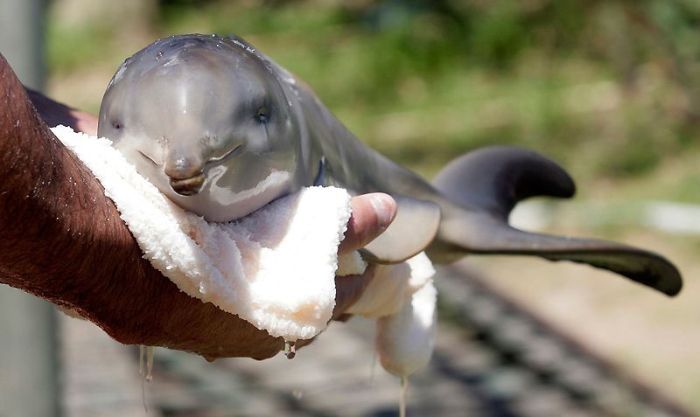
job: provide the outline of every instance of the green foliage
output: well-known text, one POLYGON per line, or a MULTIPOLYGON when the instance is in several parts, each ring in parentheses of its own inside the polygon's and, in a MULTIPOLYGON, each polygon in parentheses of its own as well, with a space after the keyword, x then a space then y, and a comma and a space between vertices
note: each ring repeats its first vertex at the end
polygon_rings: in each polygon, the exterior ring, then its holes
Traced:
POLYGON ((90 62, 98 61, 107 55, 105 46, 110 44, 112 33, 108 28, 103 28, 98 25, 77 28, 63 26, 51 21, 47 28, 47 64, 51 71, 64 72, 74 71, 90 62))
MULTIPOLYGON (((682 151, 695 148, 700 116, 700 56, 700 8, 692 1, 639 0, 595 1, 571 0, 360 0, 338 3, 315 0, 281 1, 231 1, 161 0, 158 16, 147 31, 159 36, 175 33, 199 32, 236 33, 250 40, 262 50, 310 84, 333 111, 360 137, 384 153, 429 174, 456 154, 485 144, 510 143, 530 147, 558 159, 584 180, 606 177, 621 178, 645 177, 682 151)), ((51 23, 49 27, 50 67, 65 73, 89 62, 115 59, 114 28, 71 28, 51 23)), ((129 46, 132 51, 144 45, 129 46)))

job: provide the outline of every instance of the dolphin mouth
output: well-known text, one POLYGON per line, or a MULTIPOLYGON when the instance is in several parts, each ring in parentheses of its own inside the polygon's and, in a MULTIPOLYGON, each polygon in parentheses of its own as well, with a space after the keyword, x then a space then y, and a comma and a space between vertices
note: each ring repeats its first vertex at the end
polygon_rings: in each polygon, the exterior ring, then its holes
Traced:
POLYGON ((242 152, 244 148, 243 143, 234 147, 222 155, 217 157, 210 157, 206 164, 217 163, 222 163, 226 161, 232 157, 242 152))
POLYGON ((188 178, 180 179, 176 179, 170 178, 169 182, 172 189, 177 193, 183 196, 191 196, 196 194, 200 192, 204 183, 206 179, 205 175, 202 173, 188 178))

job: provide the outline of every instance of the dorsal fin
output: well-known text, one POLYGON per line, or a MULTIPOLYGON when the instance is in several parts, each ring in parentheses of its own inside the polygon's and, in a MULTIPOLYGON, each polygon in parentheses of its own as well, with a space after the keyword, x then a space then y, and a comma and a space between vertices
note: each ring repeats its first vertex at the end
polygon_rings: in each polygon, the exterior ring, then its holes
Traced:
POLYGON ((465 207, 474 207, 505 219, 518 202, 533 196, 549 196, 561 198, 570 198, 575 194, 576 188, 573 180, 566 171, 554 162, 532 151, 516 147, 492 146, 472 151, 452 161, 440 171, 433 181, 433 185, 449 197, 451 201, 465 207))

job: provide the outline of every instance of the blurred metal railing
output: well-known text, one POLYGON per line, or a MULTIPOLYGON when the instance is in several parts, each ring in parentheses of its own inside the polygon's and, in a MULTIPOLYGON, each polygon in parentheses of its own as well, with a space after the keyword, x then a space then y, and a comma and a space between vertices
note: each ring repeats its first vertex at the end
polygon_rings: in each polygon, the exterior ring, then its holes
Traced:
MULTIPOLYGON (((494 288, 477 271, 461 266, 441 269, 436 280, 440 293, 440 323, 434 356, 428 368, 411 377, 409 393, 409 416, 550 417, 690 417, 695 415, 653 387, 639 381, 494 288)), ((147 386, 147 400, 150 404, 150 416, 187 417, 259 416, 266 415, 302 416, 384 417, 397 415, 398 381, 373 364, 373 322, 356 318, 345 324, 334 324, 310 346, 301 350, 294 360, 287 360, 283 355, 261 362, 243 359, 220 360, 210 364, 197 356, 161 349, 156 349, 154 381, 147 386)), ((80 338, 78 325, 91 326, 87 323, 70 322, 74 332, 64 343, 73 344, 66 352, 80 361, 69 361, 70 366, 85 366, 83 372, 73 368, 71 372, 86 375, 79 390, 67 387, 73 398, 69 411, 71 417, 110 415, 99 411, 120 408, 122 417, 128 408, 131 417, 144 416, 137 390, 132 381, 129 394, 127 379, 137 377, 136 351, 120 355, 131 365, 131 371, 107 371, 116 366, 113 359, 106 360, 104 343, 97 341, 97 330, 84 329, 91 335, 80 338), (117 386, 99 388, 98 382, 107 375, 121 375, 111 383, 117 386)))

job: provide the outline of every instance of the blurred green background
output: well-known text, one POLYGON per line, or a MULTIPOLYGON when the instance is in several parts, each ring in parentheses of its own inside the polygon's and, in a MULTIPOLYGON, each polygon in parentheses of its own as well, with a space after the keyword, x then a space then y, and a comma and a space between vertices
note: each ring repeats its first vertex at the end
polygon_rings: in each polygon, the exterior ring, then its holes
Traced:
POLYGON ((694 204, 700 202, 700 145, 700 2, 693 0, 440 0, 264 1, 126 0, 121 2, 60 0, 51 2, 47 29, 50 96, 96 113, 106 84, 121 61, 160 36, 196 32, 237 33, 310 84, 337 116, 360 138, 390 157, 429 177, 457 154, 486 144, 516 144, 537 150, 559 161, 574 175, 580 187, 576 202, 550 207, 548 229, 608 236, 662 251, 679 264, 688 282, 684 294, 672 301, 617 280, 578 266, 552 265, 538 261, 484 258, 473 261, 493 276, 496 284, 597 349, 700 412, 700 366, 693 369, 700 342, 694 321, 700 316, 694 275, 700 268, 695 255, 700 247, 700 238, 650 230, 644 213, 651 199, 694 204))
MULTIPOLYGON (((56 2, 47 30, 51 90, 77 105, 96 112, 108 76, 124 58, 159 36, 193 31, 239 34, 312 85, 324 101, 357 135, 386 154, 429 175, 456 154, 484 144, 515 143, 536 149, 561 161, 582 181, 643 179, 656 181, 655 175, 666 165, 674 165, 699 152, 695 142, 700 114, 699 3, 691 0, 603 1, 562 0, 386 1, 211 1, 161 0, 83 9, 62 5, 79 2, 56 2), (75 85, 95 79, 89 91, 75 85), (79 92, 74 99, 69 92, 79 92)), ((673 187, 662 187, 663 196, 685 200, 700 197, 700 177, 690 175, 673 187)))

